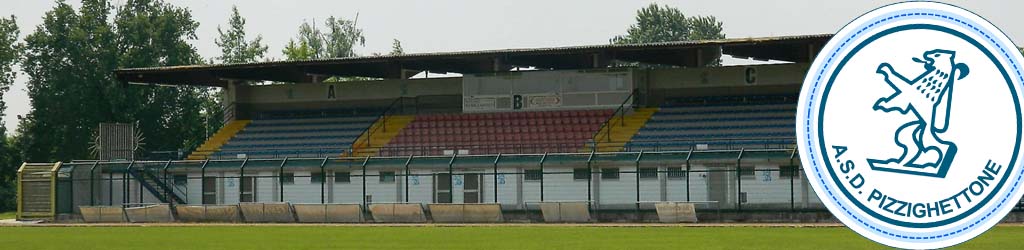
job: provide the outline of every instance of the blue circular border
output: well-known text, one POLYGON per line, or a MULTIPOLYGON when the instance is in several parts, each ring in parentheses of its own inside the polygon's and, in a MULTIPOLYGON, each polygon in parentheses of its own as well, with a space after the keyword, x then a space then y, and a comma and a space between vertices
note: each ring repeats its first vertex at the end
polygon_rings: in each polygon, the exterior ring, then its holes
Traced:
MULTIPOLYGON (((1015 104, 1017 117, 1017 131, 1014 151, 1003 176, 992 190, 995 190, 965 212, 959 215, 941 221, 925 223, 915 223, 898 220, 883 216, 865 206, 858 200, 842 185, 836 185, 838 189, 855 205, 866 213, 877 219, 894 225, 912 228, 928 228, 948 225, 972 214, 991 200, 1006 182, 1016 162, 1021 140, 1021 113, 1019 100, 1017 99, 1014 84, 1008 73, 994 55, 975 40, 962 33, 949 28, 930 24, 909 24, 890 28, 874 34, 855 46, 839 62, 826 83, 819 102, 818 131, 819 147, 822 152, 826 152, 824 125, 824 111, 831 88, 837 76, 851 58, 865 46, 883 37, 903 31, 914 30, 932 30, 942 32, 959 37, 982 51, 999 69, 1010 90, 1010 95, 1015 104)), ((827 155, 822 155, 829 174, 836 183, 840 181, 827 155)))
MULTIPOLYGON (((986 38, 988 42, 996 46, 1011 65, 1019 80, 1024 83, 1024 76, 1021 75, 1019 67, 1003 46, 979 28, 972 24, 949 15, 934 12, 938 10, 923 10, 916 12, 895 14, 881 18, 859 30, 849 37, 837 48, 833 50, 819 72, 816 76, 810 93, 807 97, 807 103, 805 116, 805 133, 809 160, 813 167, 814 173, 818 178, 824 190, 834 203, 838 206, 849 216, 864 226, 884 236, 888 236, 897 240, 929 240, 940 239, 971 231, 979 224, 986 221, 996 212, 1005 207, 1006 203, 1016 191, 1021 182, 1022 175, 1024 175, 1024 168, 1017 168, 1021 170, 1010 189, 997 205, 980 218, 966 226, 943 233, 921 236, 916 236, 889 232, 873 225, 856 216, 842 204, 828 187, 821 175, 820 169, 815 158, 813 143, 811 137, 811 122, 810 118, 817 89, 821 82, 821 78, 830 63, 834 60, 840 49, 846 46, 853 39, 868 29, 886 22, 912 17, 926 17, 947 20, 968 27, 986 38)), ((1018 115, 1020 110, 1018 105, 1018 115)))

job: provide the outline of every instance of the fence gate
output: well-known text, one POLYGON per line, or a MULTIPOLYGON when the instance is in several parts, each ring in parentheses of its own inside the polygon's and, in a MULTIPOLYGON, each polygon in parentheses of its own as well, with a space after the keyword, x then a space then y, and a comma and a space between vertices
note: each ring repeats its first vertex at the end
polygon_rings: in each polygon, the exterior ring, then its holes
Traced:
POLYGON ((17 173, 18 182, 17 185, 17 220, 36 219, 54 219, 56 212, 56 198, 57 170, 61 167, 61 162, 55 163, 24 163, 19 169, 17 173))

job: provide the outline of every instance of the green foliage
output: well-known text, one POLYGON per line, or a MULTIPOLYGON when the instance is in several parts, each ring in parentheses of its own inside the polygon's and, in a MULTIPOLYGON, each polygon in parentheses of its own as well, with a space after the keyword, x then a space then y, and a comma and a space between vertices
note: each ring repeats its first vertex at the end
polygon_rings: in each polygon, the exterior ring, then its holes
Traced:
POLYGON ((722 28, 722 23, 713 16, 699 16, 687 17, 678 9, 667 6, 661 6, 653 3, 648 6, 637 11, 636 22, 628 28, 626 35, 616 36, 609 41, 615 44, 629 44, 695 40, 714 39, 721 39, 725 37, 722 28))
POLYGON ((307 41, 301 39, 297 42, 291 39, 282 52, 285 56, 287 60, 304 60, 314 58, 315 53, 312 48, 307 41))
POLYGON ((725 37, 722 26, 724 26, 722 22, 717 20, 714 16, 697 16, 688 18, 690 26, 690 35, 689 40, 703 40, 724 39, 725 37))
POLYGON ((18 143, 24 158, 31 161, 48 161, 59 155, 70 158, 82 158, 88 155, 89 135, 96 122, 107 118, 104 110, 113 110, 108 102, 98 96, 110 98, 115 88, 109 72, 116 67, 116 55, 113 49, 114 33, 106 22, 111 8, 107 3, 99 1, 83 1, 81 9, 77 12, 65 2, 57 2, 57 6, 46 13, 41 24, 25 38, 25 57, 21 67, 24 73, 28 76, 27 89, 33 108, 21 122, 18 143), (72 143, 58 144, 63 141, 72 143))
POLYGON ((284 48, 282 52, 288 60, 301 60, 327 58, 336 58, 357 56, 353 50, 355 46, 363 46, 365 42, 362 29, 358 28, 355 21, 331 16, 326 20, 325 25, 327 30, 323 31, 315 27, 315 23, 305 22, 299 26, 299 31, 296 38, 289 41, 288 45, 284 48))
MULTIPOLYGON (((14 15, 9 18, 4 18, 0 17, 0 117, 3 117, 6 105, 2 97, 9 90, 15 79, 16 73, 13 68, 19 61, 21 54, 21 46, 18 41, 19 30, 14 15)), ((7 139, 5 121, 0 120, 0 211, 9 211, 15 209, 15 191, 14 182, 16 178, 16 170, 20 164, 20 159, 7 139)))
POLYGON ((388 54, 391 55, 403 55, 404 53, 401 43, 398 39, 393 39, 392 46, 392 51, 388 54))
POLYGON ((355 46, 365 46, 365 38, 362 30, 356 27, 356 22, 352 20, 348 20, 341 18, 336 18, 332 16, 325 21, 329 32, 322 35, 326 36, 324 40, 326 52, 326 56, 331 58, 352 57, 357 55, 353 51, 355 46))
POLYGON ((216 58, 223 63, 241 63, 254 62, 263 57, 268 50, 268 47, 262 43, 262 36, 258 35, 251 41, 246 40, 245 27, 246 20, 240 14, 236 6, 232 6, 232 14, 229 20, 229 27, 226 32, 218 26, 219 37, 214 41, 222 49, 222 55, 216 58))
POLYGON ((197 145, 205 139, 203 123, 207 119, 202 112, 211 97, 207 88, 195 87, 160 87, 123 84, 114 79, 111 71, 118 68, 184 65, 202 63, 201 57, 187 41, 196 39, 196 30, 198 26, 187 9, 175 7, 158 0, 129 0, 117 8, 116 16, 109 18, 113 7, 106 0, 85 0, 77 11, 64 2, 57 2, 57 6, 47 12, 37 29, 25 38, 26 52, 22 68, 29 77, 27 85, 33 108, 21 122, 18 144, 26 160, 33 161, 51 161, 89 158, 89 146, 94 131, 101 122, 137 122, 146 140, 145 150, 173 150, 197 145))

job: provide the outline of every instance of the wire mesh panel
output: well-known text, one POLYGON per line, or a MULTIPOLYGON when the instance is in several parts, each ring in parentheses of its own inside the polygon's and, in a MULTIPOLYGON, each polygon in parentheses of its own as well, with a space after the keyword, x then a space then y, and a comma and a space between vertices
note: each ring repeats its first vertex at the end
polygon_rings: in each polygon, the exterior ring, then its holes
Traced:
POLYGON ((99 184, 99 179, 90 178, 90 174, 95 174, 93 167, 98 165, 98 162, 73 162, 63 164, 61 168, 58 172, 58 180, 64 185, 58 185, 58 213, 65 213, 80 214, 80 206, 87 206, 95 204, 95 197, 98 192, 96 188, 99 184))
POLYGON ((690 152, 655 152, 644 154, 639 163, 641 175, 641 180, 646 181, 644 192, 641 192, 641 201, 690 201, 691 194, 687 160, 690 152), (656 183, 656 189, 654 189, 652 183, 656 183))
POLYGON ((203 193, 202 184, 203 166, 208 162, 202 161, 184 161, 180 162, 172 162, 163 174, 169 176, 164 179, 170 179, 170 185, 176 194, 180 196, 185 204, 202 204, 203 193))
POLYGON ((354 159, 328 160, 324 168, 327 178, 325 181, 326 191, 326 203, 335 204, 362 204, 362 184, 361 179, 356 177, 361 175, 363 159, 354 159))
POLYGON ((796 183, 792 172, 782 170, 788 170, 789 162, 787 158, 790 154, 785 151, 748 151, 740 161, 739 173, 740 183, 738 193, 743 208, 747 209, 770 210, 783 210, 791 208, 791 192, 796 183))
POLYGON ((690 157, 690 179, 691 201, 707 201, 718 207, 730 209, 739 209, 742 202, 742 196, 739 192, 738 186, 742 181, 742 176, 738 169, 738 160, 741 155, 739 151, 710 151, 702 152, 698 151, 693 153, 690 157))
POLYGON ((589 202, 593 195, 592 184, 592 180, 587 162, 588 159, 592 159, 589 154, 567 154, 563 155, 548 155, 544 162, 544 185, 545 197, 544 201, 553 202, 580 201, 589 202))
POLYGON ((655 204, 661 202, 684 202, 701 211, 716 210, 787 211, 824 210, 808 183, 792 150, 724 150, 710 151, 584 153, 488 155, 412 156, 397 157, 250 159, 179 161, 72 162, 59 169, 58 202, 60 213, 79 213, 79 206, 134 206, 142 204, 165 203, 200 205, 231 205, 247 203, 336 204, 359 205, 362 211, 370 211, 365 205, 380 204, 437 204, 479 204, 496 203, 506 214, 532 220, 542 220, 541 204, 581 204, 589 214, 601 219, 632 218, 643 219, 655 210, 655 204))

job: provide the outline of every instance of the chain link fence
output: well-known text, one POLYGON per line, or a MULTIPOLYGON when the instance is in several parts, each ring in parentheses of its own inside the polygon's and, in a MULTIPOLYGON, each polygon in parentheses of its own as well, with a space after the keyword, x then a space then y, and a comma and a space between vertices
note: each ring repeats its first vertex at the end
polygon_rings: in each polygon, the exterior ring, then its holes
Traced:
POLYGON ((797 157, 792 150, 724 150, 708 151, 532 154, 381 157, 349 158, 302 158, 182 161, 72 162, 63 165, 58 183, 58 212, 76 214, 81 206, 163 203, 216 205, 261 202, 287 202, 295 204, 357 204, 363 206, 381 203, 459 204, 482 203, 499 204, 503 211, 529 213, 545 202, 585 202, 592 213, 618 213, 652 211, 656 202, 693 202, 698 210, 755 211, 823 211, 824 208, 807 183, 797 157))

